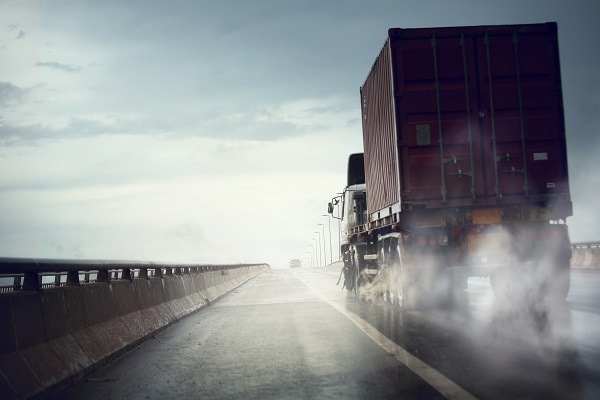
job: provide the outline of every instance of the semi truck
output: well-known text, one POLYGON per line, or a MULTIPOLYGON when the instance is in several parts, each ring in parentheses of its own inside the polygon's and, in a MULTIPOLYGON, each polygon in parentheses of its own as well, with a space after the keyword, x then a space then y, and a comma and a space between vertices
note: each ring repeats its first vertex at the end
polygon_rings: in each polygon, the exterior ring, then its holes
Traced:
POLYGON ((388 301, 408 309, 435 302, 447 302, 456 291, 466 287, 469 277, 489 277, 494 295, 501 297, 536 296, 563 300, 569 291, 571 247, 566 220, 572 213, 568 176, 565 130, 556 22, 537 24, 403 29, 389 29, 385 42, 360 89, 363 143, 363 152, 349 155, 347 181, 343 194, 329 202, 329 212, 343 219, 341 247, 345 288, 360 295, 368 290, 388 301))

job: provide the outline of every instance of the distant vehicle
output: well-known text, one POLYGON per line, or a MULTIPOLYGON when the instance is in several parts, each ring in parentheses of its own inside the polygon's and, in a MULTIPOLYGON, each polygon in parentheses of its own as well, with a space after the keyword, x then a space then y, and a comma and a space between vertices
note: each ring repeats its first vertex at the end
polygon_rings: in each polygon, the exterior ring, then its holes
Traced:
POLYGON ((347 185, 342 195, 329 202, 329 213, 340 202, 343 223, 341 249, 343 255, 346 289, 360 295, 361 287, 377 283, 385 300, 409 308, 417 307, 427 299, 441 294, 439 303, 444 303, 448 290, 466 288, 468 276, 489 276, 495 295, 510 297, 522 280, 541 295, 565 299, 569 289, 571 248, 565 219, 573 214, 568 181, 567 157, 556 22, 543 24, 413 29, 392 29, 361 90, 364 153, 352 154, 349 159, 347 185))
POLYGON ((297 268, 301 267, 301 261, 298 259, 292 259, 290 262, 290 268, 297 268))

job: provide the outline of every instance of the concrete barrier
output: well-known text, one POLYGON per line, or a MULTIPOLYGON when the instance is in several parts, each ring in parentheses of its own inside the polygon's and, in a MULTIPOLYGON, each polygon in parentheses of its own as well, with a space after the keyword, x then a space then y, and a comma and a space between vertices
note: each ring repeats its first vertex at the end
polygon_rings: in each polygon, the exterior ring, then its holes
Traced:
POLYGON ((24 399, 43 396, 58 392, 82 379, 86 375, 118 357, 181 318, 204 307, 235 288, 270 268, 265 264, 230 269, 144 279, 124 280, 52 288, 39 291, 18 291, 0 295, 0 399, 24 399))
POLYGON ((572 249, 571 268, 600 268, 600 247, 595 245, 593 246, 574 246, 572 249))

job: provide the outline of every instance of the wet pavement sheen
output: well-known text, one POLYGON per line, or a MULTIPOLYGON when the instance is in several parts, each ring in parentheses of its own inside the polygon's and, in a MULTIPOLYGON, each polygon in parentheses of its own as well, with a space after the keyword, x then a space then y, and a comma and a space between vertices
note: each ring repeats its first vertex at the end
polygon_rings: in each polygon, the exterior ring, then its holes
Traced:
POLYGON ((501 304, 492 297, 487 280, 471 279, 468 290, 461 294, 454 309, 403 312, 396 307, 381 302, 369 303, 361 302, 337 286, 339 268, 271 270, 246 283, 210 306, 182 320, 116 361, 96 372, 58 397, 68 399, 156 399, 160 398, 255 399, 387 399, 436 399, 444 396, 374 341, 343 313, 354 315, 476 398, 505 399, 600 398, 598 333, 599 325, 598 303, 590 279, 600 280, 600 274, 582 275, 580 271, 573 274, 573 287, 567 302, 560 305, 537 305, 525 308, 501 304))

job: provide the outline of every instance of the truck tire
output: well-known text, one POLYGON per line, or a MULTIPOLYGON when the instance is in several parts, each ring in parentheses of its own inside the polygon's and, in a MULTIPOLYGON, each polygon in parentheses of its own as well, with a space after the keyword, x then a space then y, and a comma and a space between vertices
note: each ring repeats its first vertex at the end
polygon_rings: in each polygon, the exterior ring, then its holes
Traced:
POLYGON ((571 274, 569 260, 562 260, 554 263, 550 267, 549 273, 543 275, 543 279, 540 286, 540 294, 543 300, 562 302, 566 300, 570 288, 571 274))
POLYGON ((402 260, 401 247, 397 238, 394 239, 388 239, 383 245, 383 251, 382 258, 384 263, 388 266, 389 270, 388 285, 386 289, 386 296, 391 304, 401 307, 402 311, 410 311, 418 308, 420 303, 417 295, 418 291, 414 284, 416 281, 413 274, 403 265, 402 260))
POLYGON ((411 311, 420 308, 422 302, 420 298, 420 294, 422 291, 419 287, 419 279, 418 279, 415 271, 407 267, 402 261, 401 248, 396 244, 393 256, 394 262, 397 266, 397 272, 398 280, 397 284, 398 290, 398 302, 403 311, 411 311))
POLYGON ((354 279, 352 262, 349 260, 344 259, 344 288, 349 292, 353 292, 354 290, 354 279))
POLYGON ((388 255, 388 261, 390 270, 389 273, 389 279, 388 294, 391 304, 395 306, 402 306, 401 268, 400 249, 397 240, 392 240, 390 244, 388 255))
POLYGON ((401 276, 400 304, 402 309, 405 311, 409 311, 416 308, 416 303, 414 297, 414 295, 408 282, 408 275, 406 271, 402 271, 401 276))
POLYGON ((502 301, 522 298, 527 290, 523 289, 524 282, 518 278, 519 274, 513 271, 504 269, 500 269, 491 273, 489 279, 491 288, 495 298, 498 300, 502 301))
POLYGON ((382 299, 384 303, 395 305, 397 302, 397 293, 395 281, 395 272, 396 266, 394 263, 394 259, 391 248, 391 240, 390 239, 383 241, 379 247, 377 263, 378 265, 378 274, 382 282, 381 300, 382 299))
POLYGON ((360 299, 360 287, 362 283, 360 279, 360 256, 358 250, 356 246, 351 246, 351 254, 350 258, 351 266, 352 286, 352 290, 355 295, 360 299))
POLYGON ((566 262, 546 263, 542 262, 537 264, 533 264, 531 268, 520 270, 507 269, 496 271, 490 275, 490 284, 495 297, 500 300, 522 301, 526 300, 535 302, 542 301, 562 302, 566 300, 569 291, 570 283, 570 265, 566 262))

